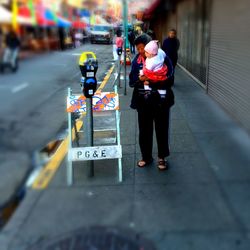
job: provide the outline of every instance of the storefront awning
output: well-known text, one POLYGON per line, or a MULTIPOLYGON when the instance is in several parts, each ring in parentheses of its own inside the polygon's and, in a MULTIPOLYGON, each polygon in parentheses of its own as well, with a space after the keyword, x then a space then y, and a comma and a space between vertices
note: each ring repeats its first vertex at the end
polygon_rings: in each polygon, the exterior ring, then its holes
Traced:
POLYGON ((76 29, 85 29, 87 26, 87 24, 81 19, 77 20, 76 20, 72 22, 72 27, 76 29))
MULTIPOLYGON (((12 22, 12 13, 8 10, 2 6, 0 6, 0 23, 2 23, 11 24, 12 22)), ((28 25, 32 24, 32 19, 28 17, 20 15, 18 15, 17 20, 18 23, 24 25, 28 25)))
POLYGON ((48 9, 46 9, 44 15, 46 19, 50 21, 55 23, 56 26, 61 27, 70 27, 72 25, 71 22, 64 18, 57 15, 50 10, 48 9))
POLYGON ((57 26, 60 27, 68 27, 72 26, 72 23, 68 20, 62 17, 58 16, 57 17, 58 21, 57 19, 57 26))
POLYGON ((152 17, 154 13, 154 12, 159 5, 160 5, 161 1, 162 0, 154 0, 150 6, 145 10, 143 15, 143 19, 148 19, 152 18, 152 17))
POLYGON ((36 15, 35 20, 32 19, 30 9, 26 6, 21 6, 18 11, 19 17, 21 18, 22 22, 26 22, 30 24, 34 24, 42 26, 52 26, 65 27, 69 27, 71 26, 71 22, 66 19, 55 14, 50 10, 48 9, 43 9, 43 12, 37 12, 36 15))
POLYGON ((11 23, 11 20, 12 16, 11 12, 10 12, 4 8, 5 7, 0 6, 0 23, 11 23))

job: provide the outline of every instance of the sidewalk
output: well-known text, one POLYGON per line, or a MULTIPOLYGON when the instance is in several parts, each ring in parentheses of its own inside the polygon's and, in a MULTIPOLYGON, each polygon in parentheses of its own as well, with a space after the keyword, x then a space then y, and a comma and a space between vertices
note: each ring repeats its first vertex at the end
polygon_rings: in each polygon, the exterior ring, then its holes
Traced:
MULTIPOLYGON (((121 139, 123 150, 123 176, 124 180, 120 185, 117 181, 117 160, 95 161, 95 178, 88 178, 83 163, 75 166, 75 185, 67 188, 66 181, 66 159, 62 165, 48 188, 42 191, 30 190, 13 217, 0 234, 0 250, 8 250, 83 249, 83 244, 89 245, 94 242, 99 242, 103 250, 109 250, 105 242, 120 239, 120 247, 126 241, 130 247, 136 241, 142 248, 112 248, 116 249, 201 250, 250 250, 250 142, 249 135, 224 112, 210 97, 206 95, 204 90, 181 70, 177 69, 174 90, 176 101, 171 113, 171 154, 169 158, 170 170, 163 172, 159 172, 156 167, 156 162, 144 169, 136 168, 136 162, 141 158, 138 143, 137 113, 129 107, 132 90, 128 87, 127 96, 123 95, 123 88, 120 89, 121 113, 121 139)), ((154 156, 156 160, 157 153, 154 145, 154 156)), ((106 90, 111 90, 109 85, 106 90)))

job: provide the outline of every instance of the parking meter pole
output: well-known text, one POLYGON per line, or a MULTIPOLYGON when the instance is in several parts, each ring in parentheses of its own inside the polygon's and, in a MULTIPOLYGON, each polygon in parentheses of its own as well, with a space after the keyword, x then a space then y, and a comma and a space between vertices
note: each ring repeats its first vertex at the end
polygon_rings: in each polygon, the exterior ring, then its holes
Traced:
MULTIPOLYGON (((87 146, 93 146, 93 116, 92 101, 92 97, 86 99, 86 120, 87 124, 86 128, 87 132, 87 146)), ((93 177, 94 175, 94 168, 93 161, 89 161, 88 164, 88 175, 89 177, 93 177)))
POLYGON ((126 80, 127 76, 126 78, 127 73, 126 62, 126 50, 125 48, 124 55, 124 95, 128 94, 127 93, 126 87, 127 83, 126 84, 127 78, 126 80))
POLYGON ((120 79, 121 75, 121 57, 119 54, 118 59, 118 77, 117 75, 118 79, 118 86, 121 87, 121 83, 120 79))
POLYGON ((127 0, 123 0, 123 16, 124 24, 123 22, 124 30, 124 95, 128 94, 127 93, 127 86, 126 88, 127 83, 127 79, 126 74, 127 74, 126 65, 126 56, 127 40, 128 36, 127 23, 128 14, 127 7, 127 0))
MULTIPOLYGON (((92 147, 93 145, 93 118, 92 99, 97 87, 96 73, 98 68, 98 61, 97 61, 95 53, 91 52, 83 52, 80 57, 79 62, 79 64, 82 76, 82 80, 81 81, 83 85, 83 93, 86 98, 86 132, 87 146, 92 147)), ((93 177, 94 175, 94 167, 93 162, 92 160, 88 162, 88 173, 89 177, 93 177)))
MULTIPOLYGON (((119 110, 116 110, 116 122, 117 138, 117 145, 121 146, 120 131, 120 117, 119 110)), ((119 177, 119 182, 122 182, 122 161, 120 157, 118 160, 119 177)), ((117 86, 114 86, 114 90, 117 95, 118 93, 118 91, 117 86)))

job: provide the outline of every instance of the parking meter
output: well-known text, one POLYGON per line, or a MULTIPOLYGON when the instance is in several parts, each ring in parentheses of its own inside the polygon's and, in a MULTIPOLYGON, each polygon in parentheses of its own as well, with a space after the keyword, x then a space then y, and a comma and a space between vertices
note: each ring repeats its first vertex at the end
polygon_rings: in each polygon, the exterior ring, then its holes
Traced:
POLYGON ((97 86, 96 74, 98 67, 98 63, 96 57, 96 55, 92 52, 85 52, 81 54, 79 61, 79 65, 82 76, 81 81, 83 89, 83 94, 84 94, 86 98, 91 98, 94 94, 96 90, 97 86))

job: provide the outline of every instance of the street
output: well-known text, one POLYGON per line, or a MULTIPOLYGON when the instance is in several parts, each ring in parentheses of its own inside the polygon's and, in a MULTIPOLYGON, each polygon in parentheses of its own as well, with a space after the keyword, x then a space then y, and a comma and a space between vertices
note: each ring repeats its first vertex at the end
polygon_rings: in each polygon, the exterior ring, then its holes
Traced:
POLYGON ((65 125, 67 120, 65 109, 66 103, 67 88, 70 87, 75 91, 80 91, 80 86, 79 84, 81 75, 78 65, 79 55, 85 51, 93 51, 96 55, 98 60, 99 66, 97 73, 97 81, 102 81, 106 73, 111 66, 113 57, 112 52, 112 45, 98 45, 85 44, 79 48, 72 50, 61 51, 38 55, 25 59, 20 62, 20 69, 16 74, 6 71, 5 75, 0 75, 0 143, 2 151, 18 151, 25 152, 29 154, 44 147, 49 141, 53 140, 65 125))

